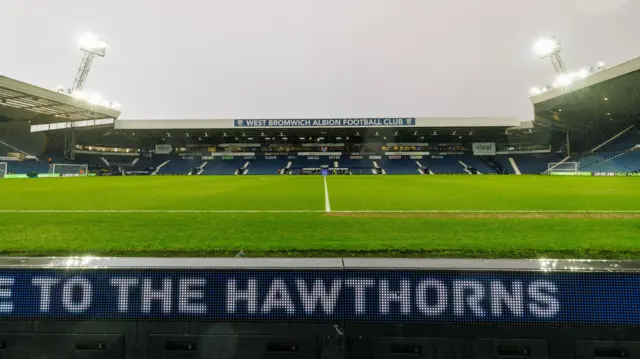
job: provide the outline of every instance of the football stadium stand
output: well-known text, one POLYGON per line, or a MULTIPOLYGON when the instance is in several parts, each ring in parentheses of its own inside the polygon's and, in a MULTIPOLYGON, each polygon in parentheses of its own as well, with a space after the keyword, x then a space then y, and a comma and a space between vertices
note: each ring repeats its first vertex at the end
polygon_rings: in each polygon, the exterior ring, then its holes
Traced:
POLYGON ((329 174, 387 174, 438 175, 447 174, 472 175, 564 173, 575 172, 634 172, 640 170, 636 148, 640 141, 640 111, 637 100, 638 90, 634 85, 640 77, 640 58, 592 74, 566 88, 551 88, 531 97, 535 112, 533 121, 499 117, 469 118, 427 118, 264 119, 162 120, 118 120, 119 113, 111 108, 92 105, 67 95, 43 89, 0 76, 0 154, 10 173, 23 174, 31 172, 46 173, 50 162, 60 164, 86 164, 92 172, 104 175, 248 175, 315 174, 326 168, 329 174))

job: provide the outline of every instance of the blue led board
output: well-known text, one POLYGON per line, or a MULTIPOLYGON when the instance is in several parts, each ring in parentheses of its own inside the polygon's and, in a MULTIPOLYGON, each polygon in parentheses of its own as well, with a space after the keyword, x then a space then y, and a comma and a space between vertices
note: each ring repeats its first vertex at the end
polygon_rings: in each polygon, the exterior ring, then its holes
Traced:
POLYGON ((0 319, 67 320, 89 319, 116 320, 262 321, 401 323, 481 323, 579 325, 640 325, 640 273, 610 273, 418 270, 256 270, 176 269, 1 269, 0 274, 0 319))

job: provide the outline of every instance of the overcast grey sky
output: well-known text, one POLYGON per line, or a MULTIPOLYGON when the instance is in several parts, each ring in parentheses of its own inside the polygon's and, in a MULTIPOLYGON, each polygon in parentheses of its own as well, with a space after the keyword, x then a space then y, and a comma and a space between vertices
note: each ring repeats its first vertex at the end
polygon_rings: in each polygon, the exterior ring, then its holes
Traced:
POLYGON ((433 116, 516 116, 528 120, 533 116, 527 93, 532 85, 542 85, 553 82, 552 65, 531 55, 530 43, 539 35, 555 35, 563 41, 566 66, 574 69, 603 60, 610 65, 640 56, 640 0, 204 0, 3 0, 0 9, 0 32, 4 35, 0 50, 0 74, 52 89, 60 83, 70 87, 81 58, 76 36, 90 29, 110 42, 107 57, 95 61, 85 89, 123 103, 123 118, 255 118, 433 116))

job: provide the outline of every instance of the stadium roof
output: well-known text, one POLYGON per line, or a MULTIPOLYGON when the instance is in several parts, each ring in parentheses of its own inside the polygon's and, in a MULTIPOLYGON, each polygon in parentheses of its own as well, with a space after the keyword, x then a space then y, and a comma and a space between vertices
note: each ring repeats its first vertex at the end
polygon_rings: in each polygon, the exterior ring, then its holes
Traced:
POLYGON ((268 119, 262 120, 258 119, 250 120, 228 119, 193 119, 171 120, 116 120, 115 129, 132 130, 194 130, 217 129, 268 129, 305 128, 309 129, 318 128, 352 128, 375 127, 384 128, 404 127, 411 128, 419 127, 428 128, 438 128, 461 127, 467 128, 484 127, 521 127, 524 123, 515 117, 474 117, 452 118, 434 118, 418 117, 416 118, 399 118, 395 119, 385 118, 363 118, 349 119, 345 118, 323 119, 268 119), (402 125, 394 125, 394 120, 398 120, 402 125), (379 123, 378 125, 370 123, 379 123))
POLYGON ((531 97, 536 116, 548 117, 556 116, 561 112, 563 116, 572 115, 585 119, 624 119, 637 118, 640 114, 640 57, 592 74, 584 79, 575 81, 571 86, 554 88, 549 91, 531 97))
POLYGON ((4 76, 0 76, 0 116, 16 119, 26 119, 35 124, 41 123, 62 122, 104 119, 110 118, 115 119, 120 116, 120 111, 110 108, 91 104, 68 95, 15 80, 4 76))

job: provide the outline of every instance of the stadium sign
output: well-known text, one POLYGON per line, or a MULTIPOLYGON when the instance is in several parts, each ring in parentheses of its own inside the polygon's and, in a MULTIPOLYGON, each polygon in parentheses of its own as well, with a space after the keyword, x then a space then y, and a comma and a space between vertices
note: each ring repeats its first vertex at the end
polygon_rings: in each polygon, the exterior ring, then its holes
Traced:
POLYGON ((34 320, 130 320, 263 321, 283 320, 294 321, 436 323, 478 323, 584 325, 640 325, 640 298, 635 291, 640 278, 637 273, 579 272, 550 272, 423 270, 293 270, 183 269, 110 269, 102 268, 63 270, 57 269, 13 269, 0 270, 0 318, 34 320))
POLYGON ((477 156, 492 156, 496 155, 496 147, 495 143, 491 142, 485 142, 481 143, 475 142, 472 145, 473 154, 477 156))
POLYGON ((388 127, 411 126, 415 126, 416 122, 415 118, 355 118, 353 119, 279 119, 257 120, 234 120, 234 127, 249 127, 258 128, 281 127, 388 127))
POLYGON ((171 153, 173 149, 172 145, 168 144, 156 144, 155 147, 155 153, 158 154, 169 154, 171 153))

